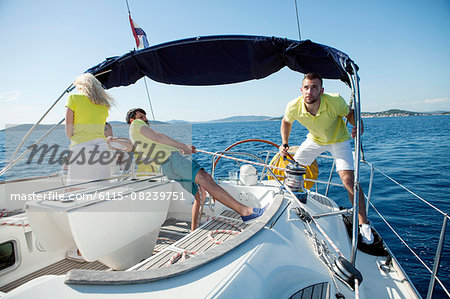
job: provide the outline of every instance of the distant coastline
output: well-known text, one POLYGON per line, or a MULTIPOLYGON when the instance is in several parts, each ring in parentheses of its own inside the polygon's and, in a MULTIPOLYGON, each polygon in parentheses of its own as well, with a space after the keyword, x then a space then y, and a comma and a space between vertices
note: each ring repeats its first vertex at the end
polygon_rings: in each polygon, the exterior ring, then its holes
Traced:
MULTIPOLYGON (((378 112, 362 112, 361 114, 362 118, 366 118, 387 117, 396 117, 417 116, 441 115, 450 115, 450 111, 444 111, 422 112, 414 112, 405 110, 397 109, 391 109, 386 111, 378 112)), ((267 120, 280 120, 284 117, 279 117, 275 118, 271 118, 267 120)))
POLYGON ((445 111, 423 112, 415 112, 397 109, 391 109, 381 112, 362 112, 361 115, 364 118, 385 117, 396 117, 415 116, 419 116, 438 115, 450 115, 450 111, 445 111))
MULTIPOLYGON (((182 120, 158 121, 150 121, 150 125, 179 124, 191 124, 214 123, 225 123, 240 122, 263 121, 281 121, 282 116, 278 117, 262 116, 248 115, 250 116, 235 116, 226 118, 207 121, 201 121, 191 122, 182 120)), ((395 109, 385 110, 387 111, 377 112, 362 112, 361 114, 363 118, 390 117, 422 116, 437 115, 450 115, 450 111, 419 112, 414 112, 405 110, 395 109)), ((27 130, 31 128, 34 124, 21 124, 10 127, 8 127, 7 130, 27 130)), ((109 121, 114 126, 123 126, 128 125, 124 122, 118 121, 109 121)), ((38 125, 38 129, 49 129, 54 125, 46 124, 38 125)), ((60 125, 63 127, 65 125, 60 125)))

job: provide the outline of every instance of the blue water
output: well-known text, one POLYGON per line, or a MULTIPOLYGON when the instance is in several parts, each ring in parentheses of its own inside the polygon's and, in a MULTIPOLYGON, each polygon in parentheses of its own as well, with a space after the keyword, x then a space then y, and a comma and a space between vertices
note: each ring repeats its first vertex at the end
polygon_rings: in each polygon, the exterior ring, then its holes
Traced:
MULTIPOLYGON (((446 213, 450 212, 450 162, 448 151, 450 144, 450 116, 417 116, 413 117, 381 118, 364 119, 365 131, 363 137, 363 149, 365 159, 398 182, 446 213)), ((372 200, 375 206, 400 235, 425 262, 431 269, 444 217, 438 212, 410 194, 376 171, 374 177, 372 200)), ((246 139, 265 139, 278 144, 281 142, 279 134, 280 121, 198 124, 172 127, 162 126, 157 129, 193 145, 208 151, 220 151, 235 142, 246 139)), ((411 279, 422 296, 426 296, 430 274, 400 241, 372 208, 368 211, 370 219, 411 279)), ((49 165, 45 163, 38 165, 21 162, 0 180, 38 175, 49 174, 60 169, 60 165, 49 165)), ((26 131, 0 132, 0 169, 5 165, 5 161, 26 131)), ((447 232, 438 276, 449 290, 450 286, 450 238, 447 232)), ((259 142, 233 147, 233 151, 250 151, 256 155, 263 150, 277 150, 273 147, 259 142)), ((296 122, 291 132, 290 145, 300 144, 305 138, 307 131, 296 122)), ((342 199, 337 204, 347 207, 351 206, 346 193, 342 188, 332 187, 329 194, 333 199, 342 199)), ((45 142, 49 144, 58 143, 63 148, 69 145, 63 131, 58 129, 56 133, 45 142)), ((227 176, 228 172, 235 166, 235 162, 220 160, 216 172, 216 176, 227 176)), ((326 159, 320 159, 320 180, 327 180, 331 162, 326 159)), ((361 182, 367 195, 370 168, 362 163, 361 182)), ((204 154, 195 154, 196 158, 208 172, 211 168, 211 157, 204 154)), ((114 131, 116 136, 127 136, 128 130, 126 126, 115 126, 114 131)), ((434 298, 444 298, 445 294, 437 283, 434 298)), ((33 134, 26 146, 43 134, 44 129, 33 134)), ((333 180, 339 182, 338 174, 334 174, 333 180)))

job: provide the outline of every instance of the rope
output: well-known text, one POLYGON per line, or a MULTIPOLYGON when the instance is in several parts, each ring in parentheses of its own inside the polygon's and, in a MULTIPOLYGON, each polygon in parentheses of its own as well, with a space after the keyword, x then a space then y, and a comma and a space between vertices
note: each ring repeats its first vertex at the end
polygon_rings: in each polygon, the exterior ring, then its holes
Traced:
POLYGON ((239 230, 239 231, 243 231, 243 228, 238 225, 232 221, 219 216, 212 216, 207 218, 207 221, 212 220, 216 220, 220 222, 222 222, 239 230))
POLYGON ((168 260, 167 266, 169 266, 179 261, 181 261, 185 260, 187 256, 191 255, 195 255, 197 253, 193 251, 189 251, 185 250, 183 252, 179 252, 173 255, 169 261, 168 260))
POLYGON ((207 154, 224 158, 247 163, 256 165, 264 167, 268 167, 272 169, 275 169, 284 171, 286 169, 284 168, 268 165, 263 163, 255 162, 239 158, 231 157, 222 154, 210 152, 198 149, 197 148, 197 152, 203 153, 207 154))
POLYGON ((212 216, 214 217, 209 217, 208 216, 207 221, 211 220, 215 220, 226 224, 238 230, 239 231, 231 230, 214 230, 209 232, 208 235, 208 239, 216 244, 220 244, 223 242, 214 238, 213 235, 221 234, 225 234, 236 235, 243 231, 243 228, 242 228, 230 220, 220 217, 212 216))
POLYGON ((0 226, 13 226, 24 227, 28 227, 31 225, 28 223, 24 223, 23 219, 22 221, 21 219, 20 222, 16 220, 15 222, 0 222, 0 226))
POLYGON ((217 240, 212 236, 214 235, 221 234, 225 234, 236 235, 240 233, 240 231, 228 230, 212 230, 214 231, 210 231, 208 235, 208 239, 216 244, 220 244, 223 242, 221 241, 217 240))
MULTIPOLYGON (((260 142, 268 144, 273 146, 277 148, 278 150, 279 146, 278 145, 270 141, 265 140, 261 139, 245 139, 247 140, 243 140, 236 142, 233 144, 227 147, 224 151, 227 151, 236 146, 244 143, 251 142, 260 142)), ((220 159, 220 157, 214 162, 213 169, 214 169, 220 159)))
MULTIPOLYGON (((20 219, 14 218, 6 218, 5 221, 1 222, 0 221, 0 226, 13 226, 24 227, 28 227, 31 225, 29 224, 24 221, 28 219, 25 217, 24 217, 20 219)), ((10 211, 4 208, 2 209, 0 209, 0 218, 3 217, 5 217, 10 214, 22 212, 24 211, 22 209, 18 209, 12 210, 10 211)))
POLYGON ((10 211, 4 208, 2 209, 0 209, 0 218, 2 217, 6 217, 7 215, 16 213, 23 212, 23 210, 22 209, 18 209, 12 210, 10 211))
MULTIPOLYGON (((345 257, 334 243, 331 239, 325 232, 316 220, 312 217, 312 221, 318 229, 328 242, 333 248, 340 256, 345 257)), ((287 191, 295 198, 296 198, 295 194, 293 192, 290 187, 285 185, 287 191)), ((302 207, 303 205, 299 200, 298 202, 302 207)))

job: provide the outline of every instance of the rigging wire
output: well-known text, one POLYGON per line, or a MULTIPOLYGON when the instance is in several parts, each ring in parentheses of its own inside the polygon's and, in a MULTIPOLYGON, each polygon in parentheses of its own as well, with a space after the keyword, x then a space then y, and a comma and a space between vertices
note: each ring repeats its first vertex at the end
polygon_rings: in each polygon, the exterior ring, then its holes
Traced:
POLYGON ((146 80, 145 76, 143 77, 147 96, 149 103, 149 104, 151 111, 152 117, 154 122, 156 122, 154 113, 152 105, 150 96, 146 80))
POLYGON ((299 19, 298 8, 297 4, 297 0, 294 0, 296 12, 297 24, 298 31, 299 41, 301 41, 300 23, 299 19))

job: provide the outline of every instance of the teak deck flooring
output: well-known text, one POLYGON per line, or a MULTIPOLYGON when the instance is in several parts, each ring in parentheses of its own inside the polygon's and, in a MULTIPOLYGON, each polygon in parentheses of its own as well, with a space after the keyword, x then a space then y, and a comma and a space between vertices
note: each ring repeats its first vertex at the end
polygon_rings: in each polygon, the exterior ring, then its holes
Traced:
MULTIPOLYGON (((238 231, 237 226, 243 229, 249 226, 240 222, 238 214, 232 211, 223 211, 221 219, 234 223, 235 227, 219 219, 213 218, 205 223, 192 233, 190 235, 190 222, 173 219, 167 219, 161 228, 158 239, 155 246, 153 256, 149 258, 147 262, 135 270, 143 270, 167 266, 172 258, 172 263, 176 263, 182 258, 180 253, 184 251, 200 253, 219 245, 209 239, 209 231, 220 230, 238 231)), ((103 270, 108 270, 108 267, 99 262, 91 262, 81 263, 74 261, 64 259, 27 275, 0 288, 0 291, 6 293, 31 280, 46 275, 63 275, 74 269, 103 270)), ((234 234, 222 233, 218 233, 213 236, 215 240, 222 242, 234 237, 234 234)), ((188 253, 186 258, 190 258, 188 253)))

